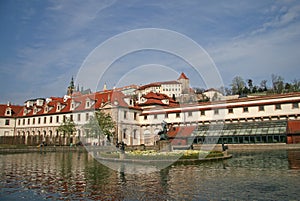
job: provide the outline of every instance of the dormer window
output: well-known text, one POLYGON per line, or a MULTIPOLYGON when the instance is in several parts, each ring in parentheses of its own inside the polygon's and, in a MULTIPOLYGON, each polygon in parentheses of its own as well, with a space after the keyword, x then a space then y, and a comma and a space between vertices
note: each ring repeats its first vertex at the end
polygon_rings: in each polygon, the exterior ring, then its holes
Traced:
POLYGON ((25 107, 23 113, 24 116, 27 115, 27 109, 25 107))
POLYGON ((35 115, 37 112, 37 108, 35 106, 33 112, 35 115))
POLYGON ((44 109, 44 111, 46 114, 49 110, 49 109, 47 105, 44 109))
POLYGON ((11 116, 12 114, 11 108, 7 108, 5 114, 7 116, 11 116))
POLYGON ((86 103, 85 106, 86 108, 90 108, 91 104, 91 100, 90 99, 86 99, 86 103))
POLYGON ((60 111, 61 109, 61 105, 59 103, 57 106, 57 111, 60 111))

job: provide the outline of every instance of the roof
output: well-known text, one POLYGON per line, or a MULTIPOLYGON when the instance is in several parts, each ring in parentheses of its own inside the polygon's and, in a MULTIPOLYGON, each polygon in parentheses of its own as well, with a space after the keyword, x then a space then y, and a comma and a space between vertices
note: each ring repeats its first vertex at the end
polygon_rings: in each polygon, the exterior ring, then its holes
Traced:
POLYGON ((153 111, 149 111, 145 112, 145 114, 160 113, 173 113, 189 111, 195 111, 204 110, 219 109, 230 108, 243 107, 247 107, 265 105, 283 104, 290 103, 296 103, 300 102, 300 92, 292 92, 294 93, 282 94, 278 94, 266 96, 255 97, 251 97, 235 99, 227 100, 228 101, 222 100, 210 102, 188 103, 183 103, 179 105, 175 105, 171 108, 164 108, 167 110, 153 111))
POLYGON ((17 116, 20 111, 22 110, 23 106, 16 105, 0 104, 0 117, 13 117, 17 116), (7 108, 11 108, 12 114, 11 116, 7 116, 5 115, 7 108))
POLYGON ((195 126, 181 126, 177 127, 171 127, 171 128, 168 132, 168 137, 172 138, 185 137, 190 137, 197 127, 195 126))
POLYGON ((300 132, 300 121, 298 120, 291 120, 287 122, 287 133, 290 134, 299 134, 300 132))
POLYGON ((206 90, 205 89, 204 93, 207 92, 212 92, 210 91, 214 92, 217 92, 222 94, 223 93, 218 90, 214 88, 210 88, 206 90))
MULTIPOLYGON (((48 100, 50 101, 44 101, 43 105, 39 106, 34 102, 32 106, 28 107, 26 105, 22 106, 19 106, 18 115, 16 115, 20 117, 27 116, 25 117, 34 116, 54 114, 67 113, 83 111, 88 110, 92 110, 100 108, 104 105, 108 103, 114 105, 122 107, 130 107, 124 100, 125 95, 122 92, 113 90, 104 90, 106 91, 86 94, 77 93, 65 99, 61 97, 50 97, 48 100), (60 104, 61 108, 58 112, 57 108, 60 104), (87 108, 87 101, 90 101, 89 106, 87 108), (71 107, 73 103, 75 103, 74 108, 71 107), (47 112, 46 110, 47 107, 47 112)), ((0 108, 0 112, 5 113, 5 109, 3 109, 5 105, 0 108)))
POLYGON ((178 81, 180 79, 190 79, 182 72, 179 78, 178 77, 178 81))
POLYGON ((147 100, 143 103, 138 104, 139 106, 154 105, 171 106, 178 105, 178 103, 174 100, 168 96, 164 94, 158 93, 150 92, 142 97, 146 99, 147 100), (168 100, 168 103, 164 103, 163 100, 168 100))

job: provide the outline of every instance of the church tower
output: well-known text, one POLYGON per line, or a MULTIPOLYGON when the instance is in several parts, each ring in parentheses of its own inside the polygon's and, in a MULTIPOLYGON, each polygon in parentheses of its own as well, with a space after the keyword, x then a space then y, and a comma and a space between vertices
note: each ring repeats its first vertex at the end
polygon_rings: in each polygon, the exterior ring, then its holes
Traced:
POLYGON ((70 96, 72 95, 75 89, 75 87, 73 78, 72 76, 70 84, 67 89, 67 95, 70 96))

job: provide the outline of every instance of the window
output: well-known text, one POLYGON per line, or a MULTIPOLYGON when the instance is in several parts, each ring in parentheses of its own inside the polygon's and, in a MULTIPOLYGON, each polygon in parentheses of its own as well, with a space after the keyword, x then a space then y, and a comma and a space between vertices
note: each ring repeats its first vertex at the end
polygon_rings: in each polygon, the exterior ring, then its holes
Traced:
POLYGON ((229 113, 233 114, 233 108, 229 108, 228 110, 228 114, 229 113))
POLYGON ((49 123, 52 123, 53 117, 51 115, 50 118, 49 123))
POLYGON ((281 110, 281 104, 276 104, 275 107, 276 110, 281 110))
POLYGON ((147 120, 147 115, 145 115, 144 118, 144 120, 147 120))
POLYGON ((90 120, 89 119, 89 113, 86 113, 86 121, 90 120))
POLYGON ((157 114, 155 114, 154 117, 154 119, 157 119, 157 114))
POLYGON ((18 125, 20 125, 21 124, 21 120, 19 118, 18 120, 18 125))
POLYGON ((63 116, 63 122, 67 121, 66 120, 66 116, 64 114, 63 116))
POLYGON ((137 112, 134 112, 134 120, 137 120, 137 112))
POLYGON ((166 113, 165 116, 165 118, 168 118, 168 113, 166 113))
POLYGON ((5 121, 5 125, 9 125, 10 123, 9 119, 6 119, 5 121))
POLYGON ((243 110, 243 112, 249 112, 249 111, 248 107, 244 107, 243 110))
POLYGON ((81 114, 77 114, 77 121, 81 121, 81 114))
POLYGON ((127 119, 127 111, 124 111, 124 119, 127 119))
POLYGON ((27 119, 27 124, 30 125, 30 119, 27 119))
POLYGON ((44 124, 48 123, 47 122, 47 117, 44 117, 44 124))
POLYGON ((176 118, 180 118, 180 113, 176 113, 176 118))
POLYGON ((188 116, 191 117, 193 116, 193 114, 190 110, 190 112, 188 112, 188 116))
POLYGON ((90 106, 90 102, 88 100, 86 103, 86 108, 89 108, 90 106))
POLYGON ((299 103, 293 103, 292 106, 293 109, 298 109, 299 107, 299 103))
POLYGON ((7 115, 10 115, 10 111, 9 108, 6 112, 7 115))
POLYGON ((42 123, 41 122, 41 118, 39 116, 38 120, 38 124, 42 123))
POLYGON ((264 105, 260 105, 259 107, 259 111, 264 111, 264 105))
POLYGON ((135 128, 133 131, 133 138, 136 139, 137 139, 137 130, 135 128))
POLYGON ((123 139, 126 139, 126 129, 123 129, 123 139))
POLYGON ((203 109, 201 112, 200 110, 200 115, 203 116, 205 115, 205 111, 203 109))
POLYGON ((217 115, 219 114, 219 109, 214 109, 214 114, 217 115))
POLYGON ((35 118, 33 118, 32 123, 33 124, 35 124, 35 118))
POLYGON ((25 119, 23 119, 23 125, 25 125, 25 119))
POLYGON ((73 121, 73 115, 70 115, 70 121, 73 121))
POLYGON ((56 116, 56 123, 59 123, 59 116, 56 116))

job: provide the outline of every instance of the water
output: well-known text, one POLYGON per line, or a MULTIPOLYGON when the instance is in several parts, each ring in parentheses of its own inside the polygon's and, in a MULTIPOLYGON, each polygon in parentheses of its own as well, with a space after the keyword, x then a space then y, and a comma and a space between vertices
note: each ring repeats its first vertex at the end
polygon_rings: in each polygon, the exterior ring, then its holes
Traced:
POLYGON ((160 171, 147 174, 129 174, 125 172, 114 171, 99 163, 86 153, 69 152, 65 153, 33 153, 0 155, 1 176, 0 181, 0 200, 124 200, 300 200, 300 150, 287 150, 265 151, 256 151, 232 152, 233 158, 225 161, 207 162, 199 164, 181 165, 173 165, 160 171))

